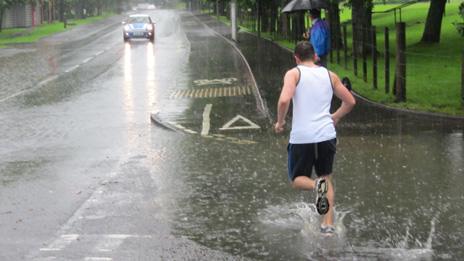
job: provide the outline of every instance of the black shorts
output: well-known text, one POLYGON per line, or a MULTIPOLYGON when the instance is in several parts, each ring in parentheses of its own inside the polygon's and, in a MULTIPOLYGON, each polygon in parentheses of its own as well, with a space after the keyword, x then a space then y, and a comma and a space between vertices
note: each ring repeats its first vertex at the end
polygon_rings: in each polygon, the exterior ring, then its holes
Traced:
POLYGON ((313 166, 318 177, 325 176, 332 173, 333 164, 336 151, 336 138, 334 139, 317 143, 299 144, 289 144, 287 149, 288 153, 288 176, 290 181, 292 181, 299 176, 304 176, 311 177, 313 166))

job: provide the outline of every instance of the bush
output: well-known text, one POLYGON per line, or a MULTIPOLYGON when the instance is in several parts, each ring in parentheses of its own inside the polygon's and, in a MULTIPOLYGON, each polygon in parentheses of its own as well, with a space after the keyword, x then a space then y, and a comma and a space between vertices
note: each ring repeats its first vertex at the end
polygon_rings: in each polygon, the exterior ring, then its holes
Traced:
MULTIPOLYGON (((464 37, 464 22, 459 22, 454 24, 459 34, 464 37)), ((464 2, 460 4, 459 9, 459 13, 463 20, 464 20, 464 2)))
POLYGON ((460 4, 459 8, 459 12, 460 16, 464 19, 464 2, 460 4))

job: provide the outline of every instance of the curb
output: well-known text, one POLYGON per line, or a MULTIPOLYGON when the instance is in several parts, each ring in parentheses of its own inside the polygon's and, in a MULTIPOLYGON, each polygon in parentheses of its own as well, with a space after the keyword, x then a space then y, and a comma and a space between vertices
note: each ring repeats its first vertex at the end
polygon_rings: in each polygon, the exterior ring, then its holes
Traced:
POLYGON ((167 130, 179 133, 183 133, 176 128, 172 125, 165 121, 161 119, 159 113, 151 113, 150 118, 151 122, 160 127, 167 130))

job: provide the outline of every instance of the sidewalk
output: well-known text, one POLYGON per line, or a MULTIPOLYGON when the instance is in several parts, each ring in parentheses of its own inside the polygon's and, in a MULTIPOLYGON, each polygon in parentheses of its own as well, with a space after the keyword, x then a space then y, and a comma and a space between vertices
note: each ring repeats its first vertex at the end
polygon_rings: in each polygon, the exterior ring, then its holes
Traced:
POLYGON ((118 15, 105 19, 101 20, 92 24, 77 26, 67 31, 63 32, 44 38, 33 44, 15 45, 0 49, 0 77, 2 81, 0 88, 0 103, 11 96, 38 85, 40 82, 49 79, 46 77, 52 77, 58 73, 59 69, 60 61, 72 51, 84 46, 87 42, 115 29, 120 23, 122 19, 123 15, 118 15))
POLYGON ((46 37, 42 39, 38 42, 39 44, 62 43, 74 43, 86 40, 103 34, 109 31, 116 26, 120 26, 123 19, 126 15, 115 15, 108 18, 100 20, 94 23, 72 27, 72 28, 64 32, 59 33, 46 37))

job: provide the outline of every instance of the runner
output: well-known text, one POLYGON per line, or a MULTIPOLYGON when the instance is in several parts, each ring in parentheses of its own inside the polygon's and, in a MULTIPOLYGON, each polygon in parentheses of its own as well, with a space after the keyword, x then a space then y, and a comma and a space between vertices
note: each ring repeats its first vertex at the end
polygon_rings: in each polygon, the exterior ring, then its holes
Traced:
POLYGON ((350 112, 356 103, 354 98, 351 94, 342 84, 338 76, 325 68, 315 64, 316 55, 312 46, 308 41, 297 43, 294 53, 297 66, 286 73, 283 86, 278 104, 278 110, 277 121, 274 126, 276 133, 281 133, 284 129, 286 115, 291 101, 293 101, 293 111, 292 126, 288 148, 288 175, 293 188, 305 190, 316 190, 317 194, 316 201, 316 207, 319 214, 325 215, 321 226, 321 232, 330 236, 335 232, 333 207, 335 194, 331 178, 333 162, 336 150, 336 133, 335 126, 344 116, 350 112), (330 110, 333 93, 342 101, 341 106, 331 115, 330 110), (317 179, 311 179, 313 166, 316 173, 317 179))

